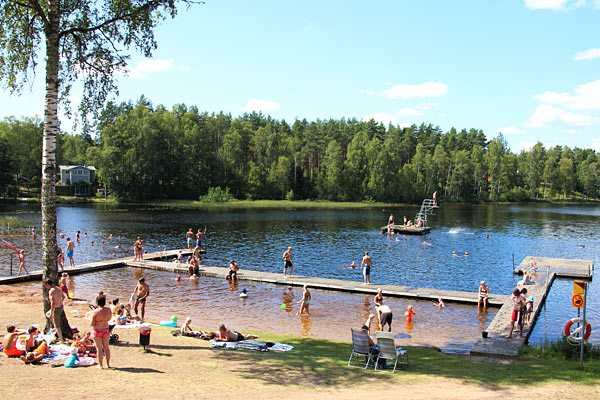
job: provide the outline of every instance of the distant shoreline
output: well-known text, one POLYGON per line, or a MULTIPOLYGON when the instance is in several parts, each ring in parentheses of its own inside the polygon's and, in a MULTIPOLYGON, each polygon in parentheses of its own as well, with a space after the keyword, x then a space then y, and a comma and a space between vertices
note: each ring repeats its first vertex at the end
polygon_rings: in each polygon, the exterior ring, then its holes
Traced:
MULTIPOLYGON (((322 200, 236 200, 225 202, 205 202, 194 200, 171 199, 167 200, 124 200, 93 198, 67 197, 57 196, 57 204, 101 204, 143 206, 152 206, 170 208, 198 209, 205 208, 283 208, 288 209, 292 208, 307 209, 359 209, 405 207, 419 207, 421 204, 372 202, 341 202, 322 200)), ((481 205, 567 205, 600 205, 600 199, 578 200, 542 200, 522 202, 441 202, 441 206, 448 205, 470 205, 474 206, 481 205)), ((8 199, 1 199, 0 203, 10 204, 21 203, 39 203, 40 199, 36 197, 30 198, 8 199)))

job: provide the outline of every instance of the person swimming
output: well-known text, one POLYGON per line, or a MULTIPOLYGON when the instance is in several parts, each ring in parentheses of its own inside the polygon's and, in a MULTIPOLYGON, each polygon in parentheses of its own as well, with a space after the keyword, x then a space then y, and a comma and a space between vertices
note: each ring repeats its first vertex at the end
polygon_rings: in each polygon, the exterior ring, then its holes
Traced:
POLYGON ((239 297, 241 298, 245 298, 248 297, 247 291, 244 287, 244 289, 242 289, 242 293, 240 293, 239 297))

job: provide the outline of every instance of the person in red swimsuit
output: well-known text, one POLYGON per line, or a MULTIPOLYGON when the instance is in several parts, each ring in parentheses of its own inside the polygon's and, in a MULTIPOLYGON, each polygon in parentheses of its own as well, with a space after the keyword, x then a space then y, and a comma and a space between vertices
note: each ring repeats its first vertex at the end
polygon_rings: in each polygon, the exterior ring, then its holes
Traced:
POLYGON ((110 308, 106 307, 106 296, 98 296, 96 300, 98 308, 92 312, 91 326, 92 328, 92 334, 97 350, 97 357, 100 368, 104 369, 102 355, 104 350, 104 354, 106 357, 106 364, 107 368, 110 368, 110 350, 109 345, 110 331, 108 323, 112 316, 110 308))

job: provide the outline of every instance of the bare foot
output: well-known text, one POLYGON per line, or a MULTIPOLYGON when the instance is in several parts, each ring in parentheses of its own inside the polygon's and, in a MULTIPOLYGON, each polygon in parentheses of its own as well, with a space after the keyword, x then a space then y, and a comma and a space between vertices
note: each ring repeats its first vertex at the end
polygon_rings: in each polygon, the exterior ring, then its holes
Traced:
POLYGON ((98 369, 104 369, 103 366, 99 365, 95 367, 98 369))
POLYGON ((505 337, 507 338, 508 339, 509 339, 513 336, 509 335, 505 337))

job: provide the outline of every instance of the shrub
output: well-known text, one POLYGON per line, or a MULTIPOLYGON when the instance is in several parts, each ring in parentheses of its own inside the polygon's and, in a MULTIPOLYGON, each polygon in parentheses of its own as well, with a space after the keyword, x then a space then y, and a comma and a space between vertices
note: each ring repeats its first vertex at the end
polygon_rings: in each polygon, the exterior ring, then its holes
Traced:
POLYGON ((206 195, 200 197, 200 202, 211 203, 217 203, 228 202, 234 200, 233 196, 230 192, 228 187, 224 190, 219 187, 211 187, 206 195))

